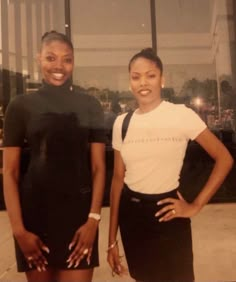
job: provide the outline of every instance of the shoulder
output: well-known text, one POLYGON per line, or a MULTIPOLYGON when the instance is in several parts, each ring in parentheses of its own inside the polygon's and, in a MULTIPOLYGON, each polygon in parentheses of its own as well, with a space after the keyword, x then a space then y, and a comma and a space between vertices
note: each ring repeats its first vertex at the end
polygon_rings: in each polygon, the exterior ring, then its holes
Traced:
POLYGON ((18 104, 19 102, 19 104, 24 102, 28 95, 26 94, 20 94, 18 95, 17 95, 11 98, 10 103, 13 103, 18 104))
POLYGON ((36 92, 35 92, 28 94, 20 94, 12 98, 9 103, 7 107, 7 109, 12 109, 22 111, 26 111, 30 110, 30 109, 38 106, 39 105, 42 98, 37 90, 36 92))
POLYGON ((177 104, 167 101, 163 101, 162 104, 163 108, 176 111, 183 111, 187 108, 185 104, 177 104))
POLYGON ((121 114, 116 117, 116 123, 122 123, 125 118, 126 117, 128 113, 127 112, 122 114, 121 114))
POLYGON ((185 116, 186 115, 196 115, 195 111, 189 107, 184 104, 175 104, 167 101, 163 101, 163 109, 168 111, 169 112, 174 113, 176 114, 185 116))
POLYGON ((16 96, 14 100, 16 100, 15 103, 21 104, 25 106, 26 106, 31 103, 37 101, 41 98, 41 96, 39 92, 40 91, 37 91, 32 93, 26 94, 21 94, 16 96))
POLYGON ((78 99, 84 103, 87 103, 87 105, 92 107, 98 105, 96 106, 101 105, 99 100, 97 100, 99 99, 82 91, 77 90, 76 89, 75 94, 77 98, 78 99))
POLYGON ((119 115, 118 115, 115 120, 114 125, 114 130, 119 129, 121 128, 124 120, 128 113, 124 113, 119 115))
POLYGON ((19 109, 24 107, 25 103, 25 102, 27 99, 27 95, 25 94, 21 94, 19 95, 18 95, 14 97, 11 98, 9 102, 7 107, 8 109, 10 108, 19 109))
POLYGON ((89 101, 96 99, 95 97, 90 95, 79 89, 75 88, 74 90, 74 94, 75 94, 77 98, 83 99, 89 101))

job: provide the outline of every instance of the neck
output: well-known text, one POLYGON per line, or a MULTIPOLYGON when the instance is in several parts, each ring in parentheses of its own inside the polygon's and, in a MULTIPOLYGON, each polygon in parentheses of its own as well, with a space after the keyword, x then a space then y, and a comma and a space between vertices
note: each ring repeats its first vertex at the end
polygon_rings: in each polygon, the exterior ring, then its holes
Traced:
POLYGON ((67 80, 63 85, 58 86, 50 84, 49 84, 45 81, 43 79, 41 89, 44 90, 45 90, 49 93, 59 94, 61 93, 65 94, 66 93, 71 93, 73 90, 73 88, 71 80, 67 80))
POLYGON ((149 104, 144 104, 140 103, 139 106, 138 110, 136 111, 140 114, 142 114, 147 113, 153 110, 157 107, 159 106, 162 101, 162 99, 155 101, 155 103, 153 102, 149 104))

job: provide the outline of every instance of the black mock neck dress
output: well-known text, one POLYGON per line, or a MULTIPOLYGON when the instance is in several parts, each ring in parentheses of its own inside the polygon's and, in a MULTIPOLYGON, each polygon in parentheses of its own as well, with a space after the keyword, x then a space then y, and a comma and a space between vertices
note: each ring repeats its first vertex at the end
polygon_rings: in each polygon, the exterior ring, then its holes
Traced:
MULTIPOLYGON (((20 177, 19 190, 23 218, 26 229, 37 234, 50 249, 50 253, 45 255, 48 260, 49 266, 67 270, 67 261, 70 252, 68 247, 76 230, 86 222, 90 208, 92 189, 92 181, 90 169, 89 144, 94 142, 99 143, 105 143, 103 111, 97 99, 84 93, 80 93, 72 88, 71 84, 68 80, 63 86, 54 86, 43 83, 42 87, 35 93, 17 96, 10 102, 6 112, 4 124, 4 147, 24 147, 26 143, 30 156, 29 164, 20 177)), ((90 266, 84 259, 77 268, 84 269, 98 266, 98 235, 93 248, 90 266)), ((15 243, 18 271, 29 271, 28 265, 16 241, 15 243)))

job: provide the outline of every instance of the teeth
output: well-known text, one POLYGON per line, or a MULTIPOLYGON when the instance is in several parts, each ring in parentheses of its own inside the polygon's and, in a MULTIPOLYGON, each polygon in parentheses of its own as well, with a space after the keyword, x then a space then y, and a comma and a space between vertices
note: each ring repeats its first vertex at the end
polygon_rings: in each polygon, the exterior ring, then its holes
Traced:
POLYGON ((141 94, 145 95, 149 93, 151 91, 147 90, 141 90, 140 93, 141 94))
POLYGON ((63 78, 64 75, 61 73, 54 73, 52 74, 56 79, 60 79, 63 78))

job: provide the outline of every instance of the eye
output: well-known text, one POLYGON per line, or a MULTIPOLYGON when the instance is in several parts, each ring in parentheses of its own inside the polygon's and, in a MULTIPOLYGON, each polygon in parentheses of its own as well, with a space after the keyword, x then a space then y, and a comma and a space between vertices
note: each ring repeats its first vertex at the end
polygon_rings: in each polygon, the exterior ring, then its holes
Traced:
POLYGON ((149 74, 148 77, 151 78, 155 78, 157 76, 154 74, 149 74))
POLYGON ((131 79, 134 80, 138 80, 140 78, 137 76, 132 76, 131 79))
POLYGON ((66 59, 65 57, 64 62, 70 64, 73 62, 73 59, 69 57, 67 58, 66 59))
POLYGON ((49 62, 51 62, 55 61, 55 58, 53 56, 49 55, 50 56, 46 56, 46 60, 49 62))

